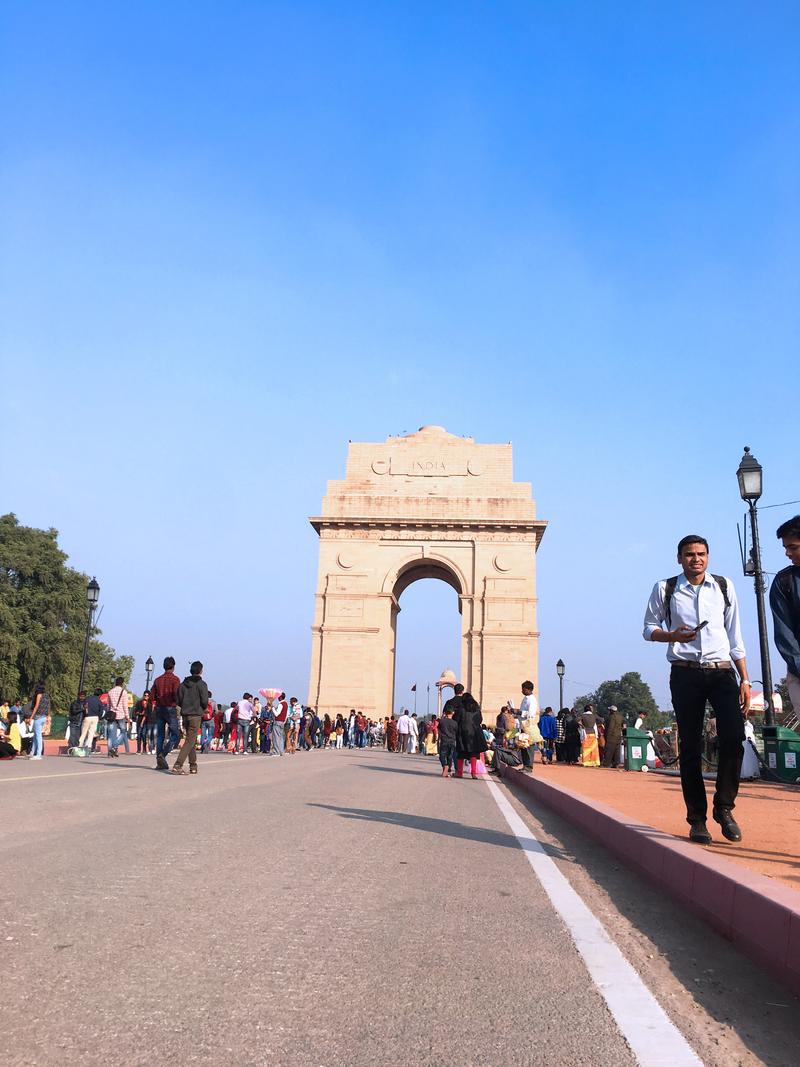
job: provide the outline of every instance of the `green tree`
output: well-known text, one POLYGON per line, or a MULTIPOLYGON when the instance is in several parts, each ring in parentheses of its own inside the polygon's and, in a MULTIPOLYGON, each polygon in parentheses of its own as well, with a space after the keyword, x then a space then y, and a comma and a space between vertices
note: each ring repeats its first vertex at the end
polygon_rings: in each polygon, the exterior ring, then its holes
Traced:
POLYGON ((789 691, 786 676, 775 686, 776 692, 781 696, 783 704, 783 720, 790 719, 792 715, 797 713, 794 708, 789 691))
MULTIPOLYGON (((0 693, 9 698, 29 696, 38 681, 43 680, 48 686, 55 710, 64 711, 77 693, 87 617, 86 588, 88 577, 67 566, 67 557, 58 546, 56 529, 41 530, 20 525, 14 514, 0 515, 0 693)), ((114 650, 96 638, 100 631, 95 628, 90 645, 87 672, 87 686, 109 688, 117 673, 128 679, 134 662, 131 656, 117 656, 114 650)))
POLYGON ((623 716, 625 722, 633 725, 638 714, 645 711, 648 715, 650 729, 663 725, 661 715, 650 688, 638 672, 628 672, 617 680, 608 680, 601 683, 595 692, 575 701, 573 707, 582 710, 584 704, 593 703, 604 715, 609 706, 616 705, 623 716))

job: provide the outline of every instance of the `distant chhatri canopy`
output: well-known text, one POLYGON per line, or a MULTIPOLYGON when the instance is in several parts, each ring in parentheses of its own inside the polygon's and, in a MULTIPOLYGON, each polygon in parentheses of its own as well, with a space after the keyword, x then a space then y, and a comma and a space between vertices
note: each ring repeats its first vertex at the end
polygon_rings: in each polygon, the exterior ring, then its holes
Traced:
POLYGON ((438 680, 435 684, 437 688, 441 689, 446 686, 454 687, 457 681, 455 673, 449 669, 445 669, 438 680))

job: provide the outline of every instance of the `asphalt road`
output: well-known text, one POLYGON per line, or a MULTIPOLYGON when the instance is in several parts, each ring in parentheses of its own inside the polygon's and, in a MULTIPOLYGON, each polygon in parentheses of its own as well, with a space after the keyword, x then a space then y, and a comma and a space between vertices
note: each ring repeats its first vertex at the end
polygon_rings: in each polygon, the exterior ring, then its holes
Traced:
MULTIPOLYGON (((2 1064, 274 1064, 289 1067, 560 1064, 618 1066, 637 1061, 485 782, 440 780, 435 759, 343 750, 283 757, 201 756, 199 775, 180 778, 153 771, 149 757, 72 761, 60 758, 0 764, 5 902, 0 966, 4 998, 2 1064)), ((707 1063, 780 1064, 784 1049, 796 1048, 797 1026, 785 1016, 752 1039, 718 1024, 691 984, 669 969, 649 985, 707 1063), (709 1030, 695 1025, 707 1015, 709 1030)), ((585 896, 607 892, 589 877, 574 840, 565 847, 561 830, 515 799, 513 805, 585 896)), ((617 928, 612 935, 623 946, 626 932, 617 928)))

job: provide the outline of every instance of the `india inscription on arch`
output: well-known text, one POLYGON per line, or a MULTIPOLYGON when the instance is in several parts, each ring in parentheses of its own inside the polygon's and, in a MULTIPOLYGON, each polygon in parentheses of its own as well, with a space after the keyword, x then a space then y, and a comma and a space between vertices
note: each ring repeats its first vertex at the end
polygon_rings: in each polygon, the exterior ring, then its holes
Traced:
POLYGON ((537 519, 530 484, 513 482, 511 444, 479 444, 433 425, 406 436, 389 438, 383 443, 350 443, 344 481, 329 481, 321 515, 310 519, 320 538, 320 556, 312 639, 311 671, 308 702, 322 714, 347 713, 352 706, 377 719, 392 714, 397 618, 401 593, 413 582, 424 577, 440 578, 456 589, 461 617, 461 680, 481 704, 487 719, 492 719, 506 699, 518 695, 520 682, 527 677, 537 682, 536 553, 547 523, 537 519))

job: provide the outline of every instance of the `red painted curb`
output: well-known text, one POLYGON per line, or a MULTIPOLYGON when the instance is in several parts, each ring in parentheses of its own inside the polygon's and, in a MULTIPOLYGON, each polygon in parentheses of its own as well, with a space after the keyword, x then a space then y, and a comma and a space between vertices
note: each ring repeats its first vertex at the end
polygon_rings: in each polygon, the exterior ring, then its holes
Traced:
POLYGON ((652 827, 638 823, 607 805, 595 803, 561 786, 541 781, 524 772, 501 766, 500 775, 596 839, 627 864, 698 916, 800 995, 800 893, 770 879, 708 852, 700 846, 676 838, 652 827))

